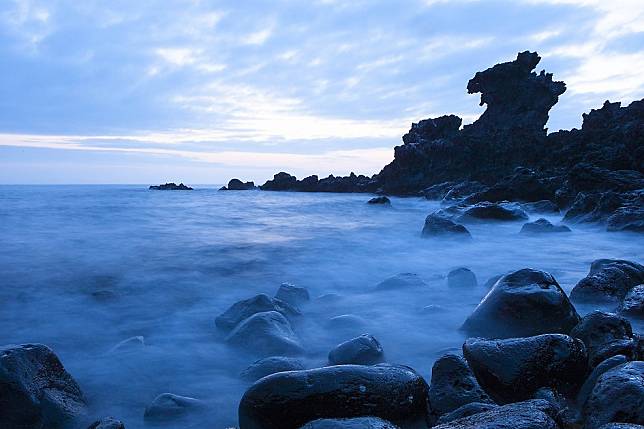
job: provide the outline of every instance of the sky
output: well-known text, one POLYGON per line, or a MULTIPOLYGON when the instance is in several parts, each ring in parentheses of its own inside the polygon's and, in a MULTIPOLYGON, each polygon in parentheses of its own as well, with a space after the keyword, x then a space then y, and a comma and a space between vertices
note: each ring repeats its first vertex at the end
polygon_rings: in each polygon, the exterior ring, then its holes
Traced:
POLYGON ((280 170, 301 176, 317 175, 375 174, 393 158, 393 148, 414 121, 454 113, 470 124, 482 113, 478 94, 467 95, 466 84, 475 72, 515 58, 518 51, 537 51, 543 58, 537 70, 545 69, 569 87, 551 113, 547 127, 552 131, 581 126, 581 114, 599 106, 607 99, 625 103, 644 98, 644 0, 315 0, 217 1, 201 0, 0 0, 0 184, 144 183, 173 181, 194 184, 221 184, 233 177, 262 183, 280 170))

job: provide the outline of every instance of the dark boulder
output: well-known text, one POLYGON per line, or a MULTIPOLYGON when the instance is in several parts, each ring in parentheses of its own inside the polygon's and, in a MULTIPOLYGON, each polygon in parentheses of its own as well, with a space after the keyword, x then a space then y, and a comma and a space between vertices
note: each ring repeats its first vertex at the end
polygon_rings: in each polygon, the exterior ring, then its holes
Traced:
POLYGON ((634 262, 622 260, 602 259, 594 261, 591 265, 589 274, 577 283, 571 292, 571 299, 582 302, 595 302, 602 303, 614 301, 622 301, 628 292, 637 285, 644 283, 644 266, 634 262))
POLYGON ((220 190, 251 190, 256 188, 254 182, 250 181, 246 182, 242 182, 241 180, 234 178, 228 182, 227 186, 221 188, 220 190))
POLYGON ((368 334, 364 334, 340 344, 330 351, 328 356, 328 360, 331 365, 343 365, 347 364, 368 365, 373 365, 384 361, 384 353, 381 345, 376 338, 368 334))
POLYGON ((482 202, 472 206, 464 211, 462 215, 457 220, 465 223, 469 222, 490 221, 524 221, 529 219, 528 215, 518 205, 493 203, 489 202, 482 202))
POLYGON ((399 427, 387 421, 374 417, 357 417, 359 418, 336 419, 321 419, 310 422, 300 428, 302 429, 399 429, 399 427))
POLYGON ((521 234, 533 234, 552 233, 571 232, 570 228, 564 225, 553 225, 551 222, 544 218, 537 219, 538 220, 524 224, 520 231, 521 234))
POLYGON ((623 195, 623 205, 607 218, 607 231, 619 231, 644 232, 644 190, 640 190, 632 193, 623 195))
POLYGON ((597 428, 607 423, 627 423, 644 424, 644 361, 635 361, 620 365, 609 370, 599 377, 584 407, 583 412, 585 419, 585 428, 590 429, 597 428))
POLYGON ((471 235, 465 226, 461 225, 438 213, 432 213, 426 218, 422 233, 422 237, 441 237, 464 238, 471 238, 471 235))
POLYGON ((446 115, 437 118, 422 120, 417 123, 413 123, 409 132, 402 137, 404 144, 424 144, 438 139, 454 137, 458 132, 462 122, 460 117, 453 115, 446 115))
POLYGON ((187 186, 182 183, 178 185, 173 182, 172 182, 160 185, 153 185, 148 188, 151 190, 193 190, 193 188, 187 186))
POLYGON ((449 413, 464 405, 471 403, 483 403, 492 404, 494 403, 480 386, 474 375, 465 360, 460 356, 452 354, 447 354, 438 359, 434 364, 432 370, 432 374, 429 392, 429 400, 431 412, 437 417, 449 413))
POLYGON ((261 379, 247 390, 241 400, 239 407, 239 419, 240 429, 296 429, 309 422, 319 419, 330 419, 360 417, 377 417, 391 422, 405 429, 424 424, 427 418, 427 384, 418 374, 408 367, 381 364, 376 366, 343 365, 300 371, 278 373, 261 379))
POLYGON ((605 360, 595 367, 587 378, 577 394, 577 403, 579 407, 583 407, 592 391, 598 378, 603 374, 609 370, 630 361, 625 355, 616 355, 605 360))
POLYGON ((587 371, 587 355, 584 345, 581 341, 562 334, 546 334, 532 337, 500 340, 468 339, 463 346, 464 356, 482 387, 499 403, 508 403, 531 398, 537 390, 543 387, 551 387, 564 394, 574 391, 583 381, 587 371))
POLYGON ((549 178, 544 178, 538 173, 528 168, 521 167, 517 167, 512 175, 506 177, 494 185, 486 189, 471 195, 466 200, 468 203, 514 201, 521 202, 533 202, 554 199, 558 183, 549 178))
POLYGON ((265 356, 276 355, 293 355, 303 353, 303 349, 297 336, 293 331, 289 322, 282 314, 275 311, 257 313, 244 320, 234 329, 230 333, 226 338, 226 342, 230 344, 244 349, 252 353, 265 356))
POLYGON ((125 429, 125 425, 122 422, 111 417, 107 417, 96 421, 91 424, 87 429, 125 429))
POLYGON ((578 193, 572 205, 564 216, 563 221, 575 223, 605 222, 610 215, 611 215, 624 204, 624 199, 622 195, 612 191, 598 193, 578 193))
POLYGON ((547 401, 543 400, 530 400, 493 408, 487 411, 478 413, 443 424, 434 427, 434 429, 561 429, 558 423, 557 408, 547 401))
POLYGON ((191 414, 203 412, 206 406, 204 402, 194 398, 176 395, 169 393, 164 393, 157 396, 146 408, 144 414, 145 421, 150 422, 166 422, 183 418, 191 414))
POLYGON ((86 405, 80 387, 64 367, 52 350, 42 344, 25 344, 21 345, 9 345, 0 347, 0 426, 9 429, 59 429, 67 426, 75 419, 86 414, 86 405))
POLYGON ((265 294, 260 294, 251 298, 237 302, 230 307, 215 319, 216 326, 225 331, 230 331, 241 322, 254 314, 269 311, 276 311, 287 317, 292 317, 300 315, 300 311, 291 305, 277 298, 272 298, 265 294))
POLYGON ((288 283, 282 283, 275 294, 275 298, 292 306, 296 308, 301 305, 307 303, 310 299, 310 295, 307 289, 303 287, 299 287, 288 283))
POLYGON ((287 371, 302 370, 306 368, 302 360, 296 358, 281 356, 272 356, 267 358, 259 359, 241 372, 240 377, 247 381, 254 382, 261 378, 275 373, 287 371))
POLYGON ((429 200, 439 200, 443 199, 448 192, 454 187, 457 186, 457 182, 450 181, 436 184, 429 187, 420 191, 420 194, 429 200))
POLYGON ((465 181, 452 186, 451 188, 443 197, 442 202, 445 203, 452 203, 452 202, 465 200, 472 195, 483 192, 489 188, 487 186, 477 181, 465 181))
POLYGON ((259 187, 262 190, 279 191, 294 190, 297 184, 297 178, 285 172, 280 172, 274 175, 273 180, 269 180, 259 187))
POLYGON ((480 413, 484 412, 489 411, 499 406, 498 405, 491 403, 472 402, 464 405, 460 407, 453 411, 443 415, 437 420, 437 425, 441 425, 455 420, 471 416, 480 413))
POLYGON ((460 267, 450 271, 447 276, 447 283, 448 287, 453 288, 475 288, 478 284, 477 279, 475 275, 470 269, 464 267, 460 267))
POLYGON ((609 423, 605 425, 603 425, 598 429, 644 429, 644 426, 642 425, 627 423, 609 423))
POLYGON ((417 274, 413 273, 399 273, 383 281, 376 285, 376 289, 381 290, 396 290, 414 288, 422 288, 428 285, 417 274))
POLYGON ((471 336, 481 336, 489 338, 503 338, 529 336, 546 333, 569 333, 572 328, 576 326, 580 318, 563 290, 552 276, 546 272, 529 269, 523 269, 503 276, 494 286, 464 323, 462 328, 471 336))
POLYGON ((619 313, 629 317, 638 318, 644 318, 644 284, 640 284, 632 288, 626 295, 623 301, 619 310, 619 313))
POLYGON ((559 214, 560 210, 558 206, 553 202, 549 200, 541 200, 535 202, 527 203, 523 203, 522 206, 525 210, 529 212, 540 213, 548 213, 559 214))
POLYGON ((375 197, 369 200, 367 204, 374 205, 385 205, 390 206, 391 202, 389 198, 385 196, 381 196, 379 197, 375 197))
POLYGON ((590 367, 593 367, 611 356, 622 355, 632 358, 636 356, 636 344, 630 323, 624 318, 615 314, 599 311, 595 311, 583 317, 579 323, 570 333, 571 336, 581 339, 585 344, 588 354, 590 367))

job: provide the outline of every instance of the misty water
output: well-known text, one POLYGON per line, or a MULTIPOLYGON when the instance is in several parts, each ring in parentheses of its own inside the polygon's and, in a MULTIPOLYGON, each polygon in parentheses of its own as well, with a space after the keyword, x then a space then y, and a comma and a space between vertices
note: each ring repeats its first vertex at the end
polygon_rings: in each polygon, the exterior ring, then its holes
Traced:
MULTIPOLYGON (((429 380, 434 360, 447 351, 458 351, 465 338, 458 328, 486 292, 483 284, 491 276, 527 266, 551 272, 567 292, 588 272, 590 263, 596 258, 623 258, 642 262, 644 243, 640 237, 626 233, 607 233, 597 226, 573 226, 573 233, 531 237, 518 234, 522 223, 488 223, 469 226, 474 240, 460 243, 423 239, 420 234, 425 216, 440 206, 439 202, 415 198, 392 198, 392 207, 368 206, 369 195, 218 191, 213 187, 202 187, 190 192, 150 191, 144 186, 1 186, 0 195, 0 344, 36 342, 51 346, 80 385, 90 405, 91 417, 114 416, 124 421, 128 429, 146 427, 142 415, 147 404, 160 393, 168 392, 206 400, 209 412, 186 422, 172 424, 168 427, 223 428, 236 425, 238 401, 249 384, 239 379, 239 373, 258 357, 227 346, 213 319, 235 302, 262 292, 272 295, 283 281, 308 288, 312 299, 293 326, 305 347, 308 367, 322 366, 331 347, 365 331, 380 339, 388 361, 410 365, 429 380), (391 291, 375 291, 375 285, 389 277, 403 272, 417 273, 428 287, 391 291), (474 270, 480 285, 474 290, 448 290, 444 276, 453 268, 463 266, 474 270), (328 321, 332 317, 351 313, 363 321, 339 328, 328 321), (143 335, 145 345, 112 350, 121 340, 143 335)), ((581 314, 591 309, 577 306, 581 314)), ((544 215, 555 222, 561 217, 544 215)))

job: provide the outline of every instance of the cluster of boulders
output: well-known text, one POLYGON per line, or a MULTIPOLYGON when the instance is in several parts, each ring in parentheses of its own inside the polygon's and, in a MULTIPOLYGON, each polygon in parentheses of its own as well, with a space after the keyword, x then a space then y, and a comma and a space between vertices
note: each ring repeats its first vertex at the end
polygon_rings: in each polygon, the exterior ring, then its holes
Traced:
MULTIPOLYGON (((490 429, 505 428, 528 429, 604 429, 644 427, 644 343, 644 338, 634 333, 628 320, 618 314, 596 311, 582 318, 552 275, 532 269, 523 269, 499 277, 462 328, 471 337, 463 343, 462 354, 447 353, 434 363, 429 385, 414 369, 385 362, 381 345, 373 336, 365 334, 339 345, 329 353, 329 366, 305 370, 300 362, 272 357, 256 362, 245 373, 255 373, 247 379, 257 380, 245 393, 239 405, 239 429, 364 429, 389 428, 490 429), (266 369, 257 370, 266 361, 266 369)), ((631 262, 602 260, 594 263, 590 274, 613 264, 622 269, 610 273, 612 282, 619 282, 621 290, 638 281, 644 273, 644 267, 631 262)), ((462 267, 451 271, 447 278, 448 287, 472 288, 477 286, 476 275, 462 267)), ((424 283, 410 274, 402 274, 385 281, 376 288, 388 290, 397 287, 426 287, 424 283)), ((587 278, 579 282, 577 287, 586 288, 587 278)), ((608 278, 606 273, 594 283, 608 278)), ((639 286, 631 286, 629 293, 639 286)))
POLYGON ((149 186, 150 191, 151 190, 193 190, 193 188, 185 185, 183 183, 177 184, 173 182, 169 182, 171 183, 167 183, 160 185, 155 185, 149 186))
POLYGON ((236 178, 234 178, 229 181, 227 185, 220 188, 220 190, 250 190, 257 189, 253 181, 244 182, 236 178))
POLYGON ((403 144, 394 148, 394 160, 373 177, 352 175, 345 177, 330 177, 320 180, 316 175, 300 180, 282 171, 259 188, 264 190, 318 192, 373 192, 394 195, 419 195, 448 202, 458 200, 473 204, 485 202, 496 203, 503 201, 520 202, 544 210, 566 211, 566 222, 600 222, 610 231, 644 231, 644 100, 636 101, 625 107, 608 101, 600 108, 583 115, 582 128, 548 134, 545 127, 550 110, 566 90, 564 82, 553 80, 551 74, 542 71, 538 74, 533 71, 541 60, 536 52, 520 52, 514 61, 498 64, 475 75, 467 84, 468 93, 481 93, 481 105, 487 105, 486 110, 476 122, 462 127, 462 119, 452 114, 428 119, 412 124, 411 129, 402 138, 403 144))

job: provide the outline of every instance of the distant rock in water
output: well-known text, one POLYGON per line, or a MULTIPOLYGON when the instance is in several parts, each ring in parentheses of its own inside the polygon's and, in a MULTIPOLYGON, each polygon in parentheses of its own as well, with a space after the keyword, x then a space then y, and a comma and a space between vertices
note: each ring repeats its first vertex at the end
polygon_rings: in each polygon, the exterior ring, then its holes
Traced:
POLYGON ((373 178, 352 173, 348 176, 342 177, 336 177, 331 175, 323 179, 318 179, 318 176, 313 175, 300 180, 284 171, 274 175, 273 179, 260 186, 261 190, 278 191, 322 192, 336 192, 340 193, 363 192, 374 192, 377 188, 377 184, 373 178))
POLYGON ((478 284, 476 276, 470 269, 463 267, 459 267, 449 272, 447 278, 447 283, 448 287, 453 288, 475 288, 478 284))
POLYGON ((172 182, 160 185, 154 185, 149 187, 150 190, 193 190, 193 188, 187 186, 182 183, 178 185, 173 182, 172 182))
POLYGON ((471 235, 468 229, 464 225, 459 224, 437 212, 435 212, 426 217, 422 233, 423 237, 463 238, 470 239, 471 235))
POLYGON ((268 311, 254 314, 239 324, 235 328, 226 338, 226 342, 239 348, 254 354, 266 356, 277 355, 295 355, 302 354, 304 350, 299 339, 294 332, 288 320, 280 313, 276 311, 268 311))
POLYGON ((384 353, 381 345, 376 338, 369 334, 364 334, 342 343, 338 345, 329 352, 328 358, 330 365, 343 365, 347 364, 370 365, 380 363, 384 361, 384 353))
POLYGON ((381 290, 397 290, 413 288, 419 288, 426 287, 427 283, 418 275, 414 273, 400 273, 388 278, 376 285, 376 289, 381 290))
POLYGON ((538 220, 524 224, 520 231, 521 234, 533 234, 554 233, 571 232, 570 228, 564 225, 553 225, 551 222, 544 218, 537 219, 538 220))
POLYGON ((241 372, 240 377, 247 381, 254 382, 264 377, 275 373, 287 371, 300 370, 306 369, 305 368, 303 361, 296 358, 281 356, 272 356, 267 358, 259 359, 241 372))
POLYGON ((227 186, 220 188, 220 190, 249 190, 256 189, 256 187, 253 181, 243 182, 239 179, 233 178, 228 182, 227 186))
POLYGON ((217 327, 225 331, 230 331, 244 320, 257 313, 271 311, 275 311, 280 313, 287 317, 293 317, 301 314, 299 310, 291 305, 277 298, 272 298, 265 294, 260 294, 251 298, 239 301, 228 308, 225 312, 218 316, 215 320, 217 327))
POLYGON ((495 221, 515 221, 526 220, 530 217, 519 206, 508 204, 502 204, 486 202, 482 202, 474 205, 466 209, 458 219, 459 221, 464 222, 495 221))
POLYGON ((391 205, 391 202, 389 198, 385 196, 381 196, 379 197, 375 197, 369 200, 367 204, 376 205, 391 205))

